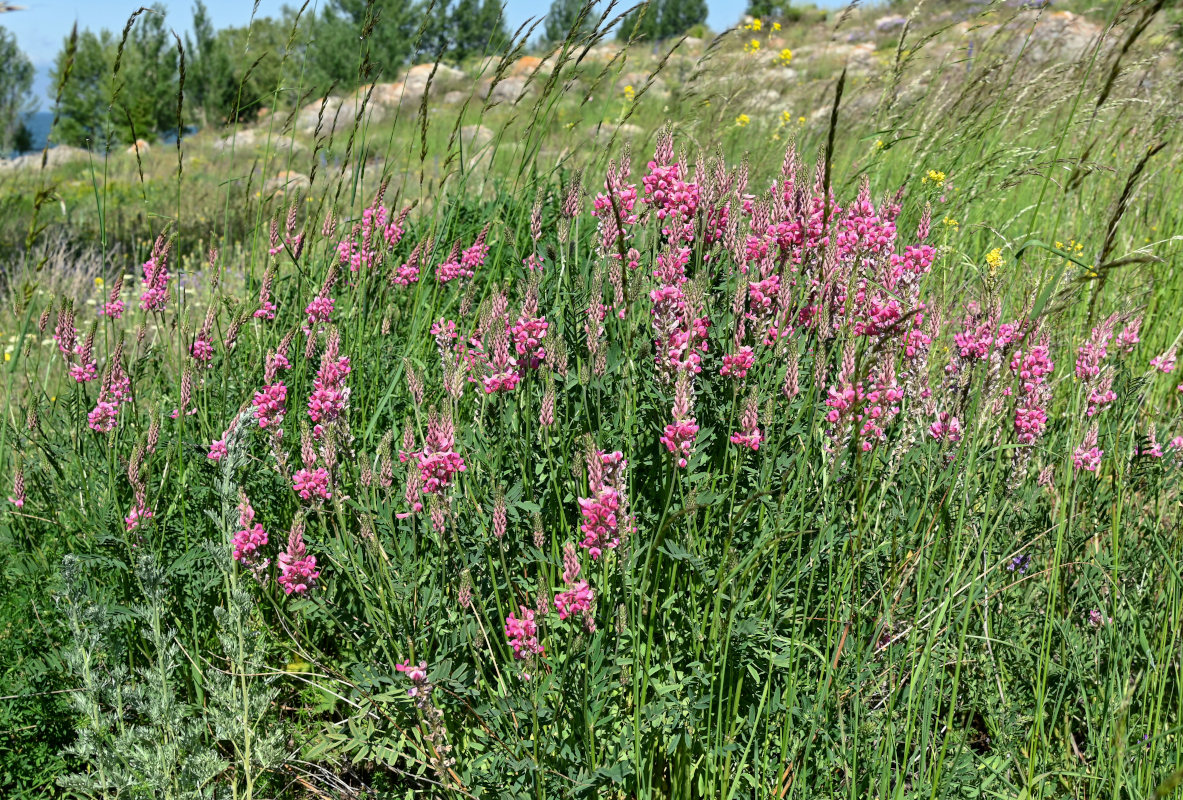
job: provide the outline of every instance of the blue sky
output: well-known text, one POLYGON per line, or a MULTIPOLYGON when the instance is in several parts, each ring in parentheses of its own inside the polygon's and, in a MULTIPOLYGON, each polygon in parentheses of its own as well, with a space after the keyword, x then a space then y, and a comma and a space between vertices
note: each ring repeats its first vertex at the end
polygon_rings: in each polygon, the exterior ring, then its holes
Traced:
MULTIPOLYGON (((105 27, 115 32, 121 30, 128 16, 140 6, 149 4, 149 0, 13 0, 25 10, 0 15, 0 24, 14 33, 22 50, 32 59, 37 69, 36 95, 40 100, 48 97, 48 70, 74 22, 78 22, 80 30, 87 28, 98 30, 105 27)), ((253 0, 205 0, 216 27, 245 24, 250 15, 253 0)), ((746 0, 708 0, 709 11, 708 24, 715 30, 723 30, 737 21, 746 5, 746 0)), ((504 0, 511 31, 532 15, 543 15, 549 7, 551 0, 504 0)), ((165 5, 169 10, 169 24, 183 36, 190 26, 192 13, 192 0, 166 1, 165 5)), ((286 0, 260 0, 258 14, 263 15, 278 15, 286 0)))

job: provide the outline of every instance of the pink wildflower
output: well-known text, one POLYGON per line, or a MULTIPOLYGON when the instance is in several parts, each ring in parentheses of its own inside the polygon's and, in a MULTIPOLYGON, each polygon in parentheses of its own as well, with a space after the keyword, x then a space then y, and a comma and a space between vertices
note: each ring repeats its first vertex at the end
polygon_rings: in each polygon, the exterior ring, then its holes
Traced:
POLYGON ((239 505, 239 529, 234 535, 232 541, 232 558, 244 566, 252 565, 256 563, 260 548, 268 544, 268 535, 261 524, 254 522, 254 511, 244 494, 239 505))
POLYGON ((255 393, 253 401, 257 421, 260 428, 277 428, 282 423, 286 410, 285 406, 286 402, 287 388, 282 381, 264 387, 261 391, 255 393))
POLYGON ((125 309, 125 304, 121 297, 123 278, 121 273, 116 279, 113 285, 107 300, 100 308, 98 313, 102 316, 106 316, 112 319, 121 319, 125 309))
POLYGON ((14 483, 13 494, 8 499, 16 508, 23 508, 26 501, 25 478, 23 465, 18 464, 14 477, 14 483))
POLYGON ((1140 341, 1139 335, 1142 322, 1142 317, 1136 317, 1126 324, 1118 335, 1116 345, 1116 349, 1119 354, 1126 355, 1132 352, 1140 341))
POLYGON ((947 412, 941 412, 936 420, 929 428, 929 434, 933 439, 950 443, 955 443, 961 440, 961 429, 959 421, 957 417, 951 415, 947 412))
POLYGON ((208 458, 216 463, 219 462, 228 455, 228 450, 227 445, 224 439, 213 440, 209 447, 208 458))
POLYGON ((692 451, 699 428, 696 420, 692 415, 693 394, 688 373, 681 373, 675 388, 675 398, 672 409, 673 422, 666 425, 660 438, 660 442, 676 459, 677 466, 684 469, 687 465, 688 458, 692 451))
POLYGON ((145 505, 142 500, 138 499, 136 504, 125 518, 125 527, 127 532, 131 532, 139 528, 144 521, 150 519, 154 516, 152 510, 145 505))
POLYGON ((1177 356, 1176 355, 1176 348, 1173 344, 1168 350, 1151 360, 1150 365, 1154 368, 1163 373, 1170 373, 1175 369, 1177 356))
POLYGON ((1078 348, 1075 372, 1077 378, 1083 381, 1088 381, 1097 377, 1101 370, 1102 363, 1107 356, 1107 346, 1112 337, 1112 317, 1093 329, 1089 339, 1078 348))
POLYGON ((144 291, 141 295, 141 309, 146 312, 158 312, 164 310, 169 300, 169 275, 167 267, 167 251, 162 250, 154 253, 150 259, 143 264, 143 283, 144 291))
POLYGON ((320 572, 316 568, 316 556, 307 555, 305 543, 303 539, 303 524, 295 524, 290 534, 286 550, 278 555, 280 574, 278 581, 287 595, 306 593, 320 576, 320 572))
POLYGON ((519 357, 518 363, 535 370, 546 359, 546 353, 543 341, 547 335, 548 325, 545 317, 535 317, 527 318, 521 315, 510 331, 515 350, 519 357))
POLYGON ((1103 456, 1103 450, 1097 447, 1098 431, 1095 423, 1090 429, 1083 442, 1073 453, 1073 461, 1076 471, 1086 470, 1092 472, 1097 472, 1103 456))
POLYGON ((535 611, 519 604, 520 619, 512 610, 506 619, 505 626, 505 634, 514 654, 515 659, 522 660, 536 654, 544 654, 544 647, 539 644, 537 636, 537 626, 535 622, 535 611))
POLYGON ((318 424, 335 420, 342 414, 346 407, 350 391, 342 384, 351 371, 349 356, 336 356, 337 350, 335 344, 328 348, 322 356, 320 366, 313 385, 314 389, 308 401, 308 413, 311 420, 318 424))
POLYGON ((755 363, 755 355, 751 346, 743 346, 734 354, 724 355, 723 364, 719 374, 723 376, 729 376, 737 380, 745 378, 748 372, 755 363))
POLYGON ((437 494, 450 485, 455 474, 466 471, 466 465, 462 457, 456 452, 449 450, 440 452, 424 453, 420 455, 418 464, 421 478, 423 482, 423 490, 431 494, 437 494))
POLYGON ((573 614, 586 615, 591 611, 594 600, 594 594, 585 580, 569 586, 567 590, 556 594, 553 601, 561 620, 565 620, 573 614))
POLYGON ((596 492, 595 497, 578 499, 583 521, 579 529, 585 534, 580 546, 588 550, 590 556, 594 560, 599 558, 603 549, 615 549, 620 543, 617 514, 620 506, 620 495, 614 488, 605 487, 596 492))
POLYGON ((329 487, 329 476, 327 470, 323 467, 319 467, 314 470, 303 468, 297 471, 293 476, 293 488, 301 498, 306 501, 314 499, 327 500, 332 496, 329 487))
POLYGON ((741 430, 730 435, 730 442, 757 452, 764 437, 758 426, 758 400, 754 393, 748 397, 741 419, 741 430))

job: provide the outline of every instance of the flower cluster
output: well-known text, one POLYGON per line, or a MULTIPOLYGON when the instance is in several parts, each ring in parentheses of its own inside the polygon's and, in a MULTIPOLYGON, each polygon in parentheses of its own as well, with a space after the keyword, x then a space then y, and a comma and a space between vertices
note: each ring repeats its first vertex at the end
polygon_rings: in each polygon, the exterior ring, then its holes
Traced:
POLYGON ((337 420, 346 409, 350 390, 344 386, 344 379, 351 373, 350 358, 339 354, 339 339, 335 334, 329 336, 326 349, 322 356, 319 368, 313 384, 313 390, 308 401, 308 414, 314 425, 314 434, 318 439, 322 435, 323 425, 337 420))
POLYGON ((731 443, 756 451, 763 440, 763 435, 758 426, 758 400, 754 392, 749 397, 741 418, 741 430, 733 433, 730 438, 731 443))
POLYGON ((142 265, 143 277, 142 283, 143 289, 140 299, 140 308, 146 312, 161 312, 166 308, 169 298, 169 278, 168 263, 172 245, 167 243, 162 238, 158 238, 154 247, 151 257, 142 265))
POLYGON ((293 488, 302 500, 306 501, 317 500, 325 501, 331 498, 329 472, 322 466, 314 469, 303 468, 295 472, 293 476, 293 488))
POLYGON ((696 419, 692 414, 693 400, 691 381, 687 373, 681 373, 675 388, 675 397, 671 412, 674 421, 666 425, 660 437, 660 443, 675 457, 677 466, 681 468, 687 467, 689 457, 692 452, 699 429, 696 419))
POLYGON ((564 620, 578 615, 582 618, 585 630, 590 633, 595 631, 594 607, 595 598, 588 582, 578 580, 581 569, 579 563, 576 547, 570 542, 564 546, 563 560, 564 566, 563 579, 567 589, 555 594, 553 601, 554 606, 558 612, 560 620, 564 620))
POLYGON ((1105 452, 1098 447, 1098 429, 1095 422, 1088 432, 1082 444, 1073 451, 1073 464, 1077 471, 1084 471, 1097 472, 1105 452))
POLYGON ((1051 359, 1047 342, 1032 347, 1026 352, 1018 348, 1011 359, 1010 368, 1017 379, 1017 399, 1014 418, 1014 427, 1019 444, 1032 445, 1042 436, 1048 420, 1047 407, 1051 393, 1047 379, 1054 370, 1054 363, 1051 359))
POLYGON ((442 284, 474 278, 477 269, 482 267, 490 249, 486 241, 488 232, 488 226, 486 226, 471 246, 461 251, 459 242, 455 243, 448 259, 436 267, 436 280, 442 284))
POLYGON ((519 660, 527 659, 534 655, 544 654, 545 648, 539 643, 537 627, 535 620, 535 611, 519 604, 518 617, 512 610, 508 615, 505 621, 504 631, 515 658, 519 660))
POLYGON ((113 351, 103 378, 95 408, 88 415, 88 424, 91 429, 103 433, 109 433, 115 429, 119 410, 121 406, 131 401, 131 390, 130 379, 122 365, 123 343, 119 342, 113 351))
POLYGON ((320 576, 315 556, 308 555, 303 537, 303 523, 298 518, 291 530, 285 551, 280 553, 277 560, 280 570, 278 581, 287 595, 295 594, 301 595, 310 590, 320 576))
POLYGON ((239 506, 239 529, 234 535, 232 541, 232 558, 241 565, 264 569, 270 561, 266 559, 260 559, 260 549, 268 544, 268 536, 261 523, 255 522, 255 512, 245 495, 242 495, 239 506))
POLYGON ((423 449, 410 455, 416 459, 423 490, 430 494, 441 494, 450 486, 456 474, 466 471, 466 465, 462 456, 454 450, 454 433, 450 415, 445 415, 441 420, 433 408, 429 415, 428 431, 423 449))
POLYGON ((262 390, 255 393, 253 400, 254 412, 259 427, 263 429, 270 428, 277 431, 283 420, 286 410, 287 386, 282 381, 264 386, 262 390))
POLYGON ((604 549, 615 549, 621 543, 621 520, 624 516, 624 472, 628 464, 619 450, 611 453, 595 450, 588 454, 588 480, 591 497, 577 498, 583 520, 580 529, 584 536, 580 546, 587 550, 593 560, 598 559, 604 549))
POLYGON ((363 210, 361 222, 353 226, 350 237, 339 241, 336 248, 339 264, 348 265, 353 273, 376 266, 386 252, 395 247, 401 240, 405 232, 404 224, 411 209, 406 207, 397 217, 392 218, 389 209, 381 205, 381 191, 372 205, 363 210))

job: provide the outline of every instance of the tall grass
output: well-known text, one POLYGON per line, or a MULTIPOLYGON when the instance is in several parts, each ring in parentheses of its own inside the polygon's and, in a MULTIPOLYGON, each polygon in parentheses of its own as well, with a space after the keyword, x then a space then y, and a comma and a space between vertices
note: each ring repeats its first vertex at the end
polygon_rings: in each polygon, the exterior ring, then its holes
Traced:
MULTIPOLYGON (((1150 364, 1179 341, 1180 158, 1172 86, 1179 68, 1139 26, 1142 5, 1118 10, 1078 60, 1036 60, 1040 13, 991 6, 969 20, 973 49, 943 45, 956 30, 919 10, 876 69, 842 68, 841 34, 875 17, 844 14, 820 32, 787 31, 799 77, 769 71, 735 33, 706 44, 614 49, 602 44, 616 8, 536 65, 518 61, 529 33, 478 66, 460 104, 444 105, 438 89, 378 120, 371 77, 341 108, 353 125, 333 124, 323 103, 313 138, 296 130, 301 86, 277 87, 267 119, 247 129, 189 136, 177 153, 95 155, 94 164, 7 178, 30 195, 13 216, 30 235, 6 273, 3 472, 24 482, 0 529, 5 564, 6 794, 207 796, 758 797, 1168 797, 1181 779, 1180 611, 1177 381, 1150 364), (839 258, 837 238, 864 183, 881 216, 897 205, 895 254, 927 235, 932 266, 897 284, 886 251, 839 258), (1056 366, 1039 390, 1048 419, 1034 442, 1018 439, 1013 419, 1028 390, 1009 365, 1044 344, 1056 366), (827 241, 771 248, 768 262, 744 253, 751 220, 809 223, 812 201, 827 241), (693 185, 699 200, 682 229, 641 182, 651 158, 693 185), (1077 349, 1140 318, 1140 343, 1122 355, 1113 339, 1097 379, 1076 378, 1077 349), (142 311, 140 263, 169 261, 167 305, 142 311), (287 392, 281 437, 258 424, 257 394, 281 381, 287 392), (424 491, 417 465, 442 450, 465 461, 438 492, 424 491), (108 433, 88 419, 122 369, 131 389, 108 433), (508 330, 539 317, 547 322, 540 364, 513 349, 508 330), (868 334, 862 295, 899 301, 901 317, 868 334), (683 468, 660 438, 691 417, 698 428, 683 468), (774 336, 749 284, 773 275, 793 288, 772 297, 774 336), (889 361, 903 399, 837 403, 835 394, 891 384, 889 361), (620 504, 607 536, 592 535, 583 501, 620 504), (591 608, 560 619, 553 599, 586 580, 591 608), (472 278, 441 283, 435 270, 475 244, 472 278), (994 326, 981 363, 959 352, 970 324, 994 326), (96 380, 76 383, 68 374, 92 333, 96 380), (326 471, 328 498, 300 497, 298 471, 326 471), (877 404, 886 407, 882 436, 845 425, 877 404), (900 348, 916 329, 933 336, 920 368, 900 348), (654 323, 690 336, 675 367, 654 323), (323 420, 307 415, 311 393, 326 386, 338 395, 323 420), (231 551, 257 523, 269 542, 236 562, 231 551), (698 373, 690 367, 695 317, 708 320, 698 373), (674 286, 686 309, 667 315, 653 293, 674 286), (96 314, 121 279, 122 318, 96 314), (268 181, 283 169, 309 178, 300 191, 268 181), (685 246, 684 275, 653 272, 685 246), (278 557, 310 567, 297 590, 278 557), (308 318, 316 297, 334 300, 329 320, 308 318), (1091 441, 1102 453, 1097 471, 1078 466, 1091 441), (364 259, 356 271, 338 257, 340 244, 364 259), (389 247, 374 218, 400 226, 389 247), (254 316, 265 288, 276 316, 254 316), (1114 396, 1088 414, 1105 379, 1114 396), (618 451, 628 465, 620 473, 600 456, 618 451), (758 450, 732 438, 759 430, 758 450), (631 223, 626 183, 640 193, 631 223), (485 391, 511 374, 512 391, 485 391), (512 99, 493 90, 514 77, 512 99)), ((431 74, 457 92, 466 84, 436 64, 431 74)))

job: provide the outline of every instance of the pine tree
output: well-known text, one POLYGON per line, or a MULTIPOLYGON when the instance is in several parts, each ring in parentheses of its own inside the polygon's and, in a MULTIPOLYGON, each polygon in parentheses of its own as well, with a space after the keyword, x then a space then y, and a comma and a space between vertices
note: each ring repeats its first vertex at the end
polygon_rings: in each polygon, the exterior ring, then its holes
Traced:
MULTIPOLYGON (((415 35, 426 7, 402 0, 330 0, 314 29, 315 41, 309 50, 314 72, 320 79, 347 87, 376 80, 384 76, 389 80, 400 71, 412 55, 415 35)), ((446 1, 437 0, 431 14, 446 13, 446 1)))
POLYGON ((165 21, 163 5, 155 4, 149 13, 141 14, 128 33, 117 74, 115 68, 119 40, 108 31, 80 33, 68 81, 63 82, 68 46, 59 53, 52 74, 54 84, 60 86, 59 124, 52 133, 53 141, 77 145, 106 147, 130 143, 138 138, 151 139, 177 130, 176 102, 179 89, 178 54, 165 21))
POLYGON ((617 37, 620 42, 632 40, 643 41, 658 38, 661 0, 648 0, 650 1, 628 13, 617 28, 617 37))
POLYGON ((0 26, 0 64, 4 65, 0 70, 0 154, 4 154, 20 144, 26 143, 29 136, 23 117, 33 108, 31 89, 33 78, 33 67, 31 61, 18 47, 14 36, 0 26))
POLYGON ((503 51, 508 44, 509 36, 500 0, 482 0, 480 11, 478 16, 484 32, 483 36, 484 40, 482 53, 490 55, 503 51))
POLYGON ((459 0, 450 13, 450 54, 453 59, 459 61, 482 52, 487 42, 488 32, 481 29, 482 21, 479 16, 480 8, 477 0, 459 0))
POLYGON ((651 0, 628 15, 619 26, 617 35, 619 40, 626 41, 632 38, 639 40, 662 40, 683 35, 692 27, 705 22, 708 10, 705 0, 651 0))
POLYGON ((86 30, 78 33, 68 80, 64 78, 67 62, 70 58, 68 42, 58 54, 51 75, 52 84, 58 87, 59 104, 57 110, 59 120, 51 134, 51 141, 78 146, 100 146, 106 139, 111 82, 110 75, 113 64, 115 43, 112 34, 105 30, 97 34, 86 30))
POLYGON ((188 61, 188 76, 186 88, 190 105, 197 111, 203 126, 212 122, 220 123, 229 117, 229 104, 224 96, 223 84, 232 72, 229 56, 224 47, 224 40, 214 28, 203 0, 196 0, 193 12, 192 35, 186 34, 185 45, 188 61))
POLYGON ((704 23, 707 17, 708 11, 706 0, 666 0, 663 6, 661 23, 662 31, 662 38, 668 38, 681 36, 694 26, 704 23))
POLYGON ((562 42, 574 28, 577 34, 581 34, 589 30, 591 26, 589 18, 590 14, 583 14, 584 9, 587 5, 586 0, 554 0, 546 16, 544 25, 546 41, 551 44, 562 42))

